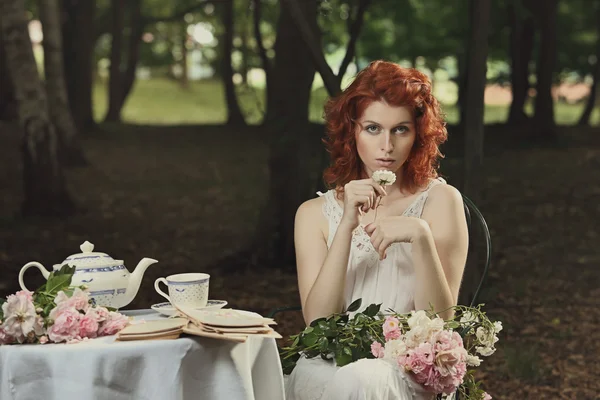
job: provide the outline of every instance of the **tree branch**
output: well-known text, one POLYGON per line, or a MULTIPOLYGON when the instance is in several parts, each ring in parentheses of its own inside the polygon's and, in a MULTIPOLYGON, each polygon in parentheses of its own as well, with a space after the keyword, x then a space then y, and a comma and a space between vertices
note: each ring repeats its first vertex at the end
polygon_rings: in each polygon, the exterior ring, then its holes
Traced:
POLYGON ((347 69, 355 54, 357 40, 363 25, 365 12, 372 0, 359 0, 359 2, 355 18, 349 26, 349 33, 350 37, 344 58, 339 68, 337 77, 340 82, 340 84, 347 69))
POLYGON ((341 89, 338 79, 327 62, 325 58, 319 42, 315 37, 308 22, 305 17, 301 8, 296 0, 281 0, 288 5, 292 17, 309 51, 317 69, 323 80, 326 90, 330 96, 335 96, 341 89))

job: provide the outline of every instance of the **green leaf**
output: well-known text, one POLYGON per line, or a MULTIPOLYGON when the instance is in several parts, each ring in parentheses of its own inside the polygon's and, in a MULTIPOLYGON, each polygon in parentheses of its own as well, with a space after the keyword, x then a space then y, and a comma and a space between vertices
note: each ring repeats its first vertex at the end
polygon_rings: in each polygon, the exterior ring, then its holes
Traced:
POLYGON ((341 367, 348 364, 352 362, 353 360, 352 361, 351 350, 349 354, 339 349, 338 350, 335 355, 335 358, 337 366, 341 367))
POLYGON ((318 326, 322 332, 328 329, 329 327, 328 323, 325 321, 320 321, 318 322, 318 326))
POLYGON ((55 275, 51 273, 46 284, 46 292, 50 294, 55 295, 61 290, 68 288, 71 282, 72 276, 67 274, 55 275))
POLYGON ((350 304, 346 311, 346 313, 349 312, 353 312, 359 309, 361 304, 362 304, 362 298, 359 298, 350 304))
POLYGON ((321 318, 319 318, 315 320, 310 323, 309 327, 313 327, 317 326, 320 321, 324 321, 327 319, 323 317, 321 318))
POLYGON ((312 346, 317 342, 318 338, 318 336, 314 333, 310 333, 302 335, 302 340, 301 338, 302 344, 303 344, 308 347, 312 346))
POLYGON ((343 349, 343 353, 345 353, 347 355, 352 356, 352 349, 350 347, 346 346, 343 349))
POLYGON ((319 350, 322 352, 328 351, 329 341, 327 338, 328 337, 322 337, 318 340, 319 350))
POLYGON ((380 310, 382 304, 370 304, 363 313, 364 314, 370 317, 375 317, 378 313, 380 310))
POLYGON ((306 328, 305 328, 303 332, 305 334, 307 334, 313 332, 314 328, 311 326, 306 328))

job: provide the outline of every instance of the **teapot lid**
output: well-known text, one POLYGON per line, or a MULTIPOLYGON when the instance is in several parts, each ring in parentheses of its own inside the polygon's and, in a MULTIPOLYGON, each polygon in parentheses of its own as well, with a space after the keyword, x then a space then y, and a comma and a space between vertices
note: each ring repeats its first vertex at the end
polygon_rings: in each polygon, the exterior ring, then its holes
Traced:
POLYGON ((88 241, 85 241, 80 247, 82 253, 72 254, 65 259, 62 264, 68 264, 78 266, 84 265, 88 267, 106 266, 113 265, 122 264, 123 260, 116 260, 105 253, 99 252, 93 252, 94 245, 88 241))

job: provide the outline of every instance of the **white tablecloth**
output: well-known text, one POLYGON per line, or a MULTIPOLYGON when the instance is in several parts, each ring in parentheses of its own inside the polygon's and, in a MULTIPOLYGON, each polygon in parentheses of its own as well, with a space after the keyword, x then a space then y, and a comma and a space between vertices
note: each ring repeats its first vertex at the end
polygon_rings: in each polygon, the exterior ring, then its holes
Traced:
MULTIPOLYGON (((36 345, 12 345, 0 346, 0 400, 81 400, 86 399, 103 400, 284 400, 283 378, 275 340, 271 338, 251 337, 243 345, 215 339, 192 337, 183 337, 176 340, 117 342, 110 336, 70 345, 62 344, 36 345)), ((123 312, 144 319, 160 318, 156 313, 150 310, 123 312)))

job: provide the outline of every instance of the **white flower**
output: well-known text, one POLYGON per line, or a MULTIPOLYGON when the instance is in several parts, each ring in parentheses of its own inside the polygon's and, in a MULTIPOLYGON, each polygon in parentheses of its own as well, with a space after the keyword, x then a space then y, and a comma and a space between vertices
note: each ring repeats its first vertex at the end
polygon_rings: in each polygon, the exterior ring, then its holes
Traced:
POLYGON ((479 366, 482 360, 478 357, 474 355, 468 354, 466 358, 466 361, 467 365, 471 366, 475 366, 475 367, 479 366))
POLYGON ((413 311, 407 322, 408 322, 408 324, 411 329, 420 326, 427 326, 431 323, 431 319, 429 318, 424 310, 420 310, 416 311, 413 311))
POLYGON ((498 333, 503 329, 502 322, 498 321, 494 322, 494 332, 497 333, 498 333))
POLYGON ((476 352, 483 356, 487 357, 493 354, 496 350, 493 346, 477 346, 476 348, 476 352))
POLYGON ((407 346, 405 342, 401 339, 393 339, 385 342, 384 354, 384 358, 397 360, 400 357, 405 355, 407 351, 407 346))
POLYGON ((492 347, 498 340, 498 338, 492 330, 489 330, 483 327, 478 327, 476 331, 476 336, 479 342, 484 346, 488 347, 492 347))
POLYGON ((377 183, 382 186, 388 186, 393 184, 396 180, 396 176, 394 172, 386 170, 378 170, 373 173, 372 178, 377 183))
POLYGON ((20 344, 24 341, 26 336, 36 328, 38 316, 37 315, 31 298, 26 294, 20 292, 14 295, 8 296, 7 301, 1 306, 5 317, 2 327, 6 334, 15 338, 20 344))
POLYGON ((469 311, 466 311, 461 317, 460 322, 461 324, 470 323, 475 323, 479 322, 479 319, 476 314, 473 313, 469 311))

